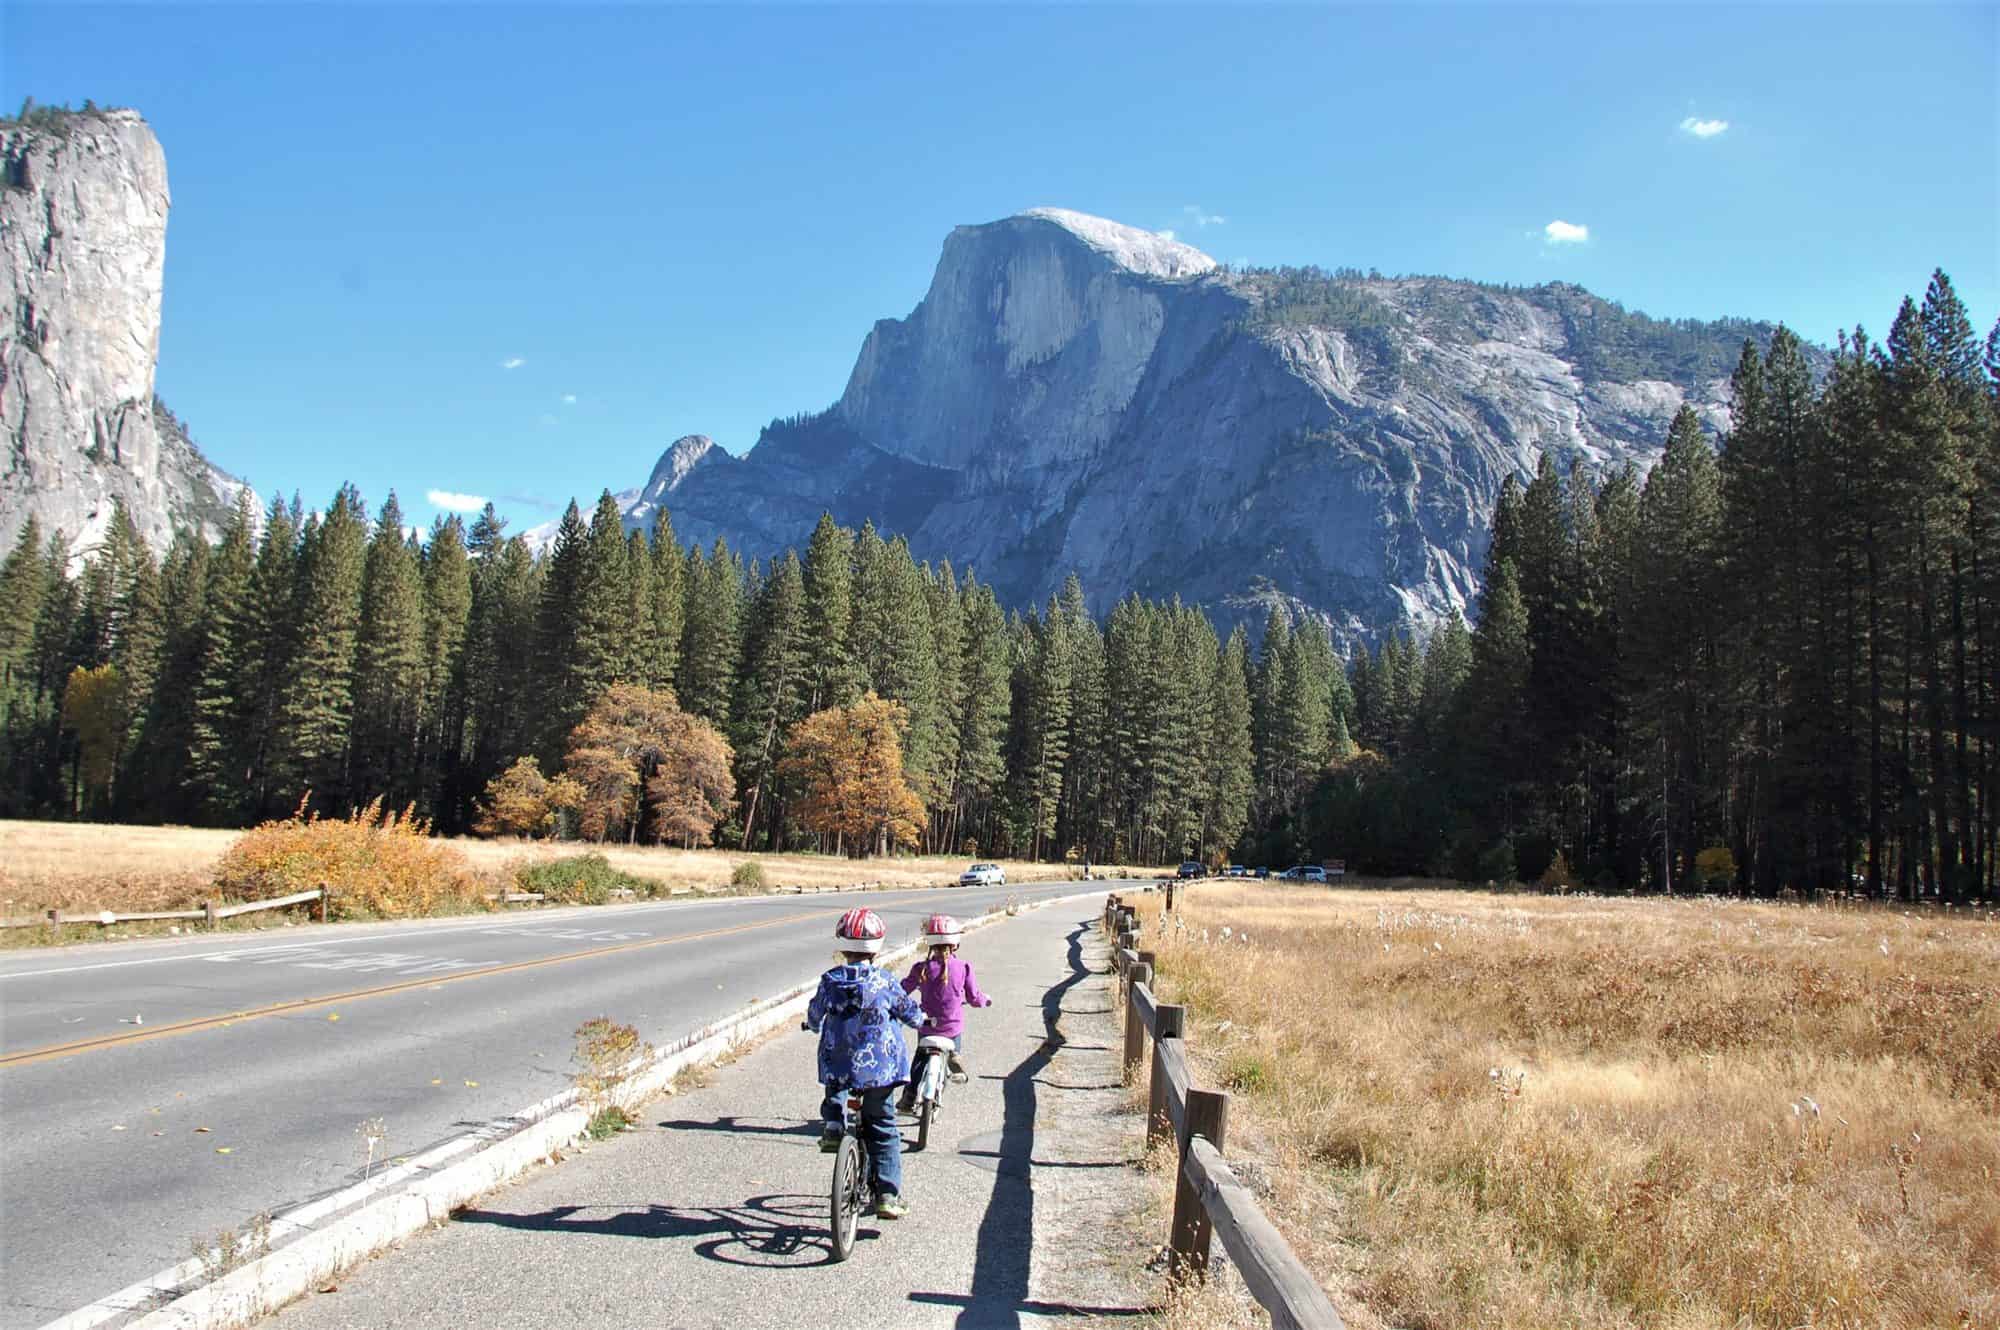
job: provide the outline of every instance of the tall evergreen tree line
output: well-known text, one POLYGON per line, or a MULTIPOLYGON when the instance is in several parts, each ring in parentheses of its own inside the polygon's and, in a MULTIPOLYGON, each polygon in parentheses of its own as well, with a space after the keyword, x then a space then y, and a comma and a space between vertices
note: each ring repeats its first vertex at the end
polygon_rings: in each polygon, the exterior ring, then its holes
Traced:
MULTIPOLYGON (((1829 373, 1817 382, 1799 339, 1782 328, 1763 355, 1746 342, 1732 379, 1732 429, 1712 443, 1690 408, 1675 418, 1663 457, 1642 483, 1629 469, 1598 481, 1545 455, 1531 483, 1504 485, 1495 520, 1477 633, 1446 626, 1422 649, 1398 639, 1352 663, 1355 756, 1333 762, 1307 810, 1300 843, 1391 871, 1539 877, 1552 865, 1580 884, 1677 890, 1724 885, 1749 893, 1851 891, 1910 899, 1995 899, 2000 758, 2000 325, 1982 343, 1946 275, 1938 272, 1921 301, 1905 300, 1882 344, 1858 328, 1840 338, 1829 373)), ((1259 756, 1277 764, 1274 735, 1259 756)))
POLYGON ((1323 625, 1273 610, 1255 647, 1240 629, 1224 639, 1198 608, 1129 597, 1096 621, 1074 576, 1044 607, 1010 614, 971 573, 917 562, 903 542, 822 519, 804 549, 760 565, 726 548, 683 549, 663 512, 654 531, 627 533, 608 493, 587 518, 573 503, 539 557, 488 508, 469 526, 445 517, 417 540, 392 495, 371 520, 350 486, 319 513, 274 500, 260 530, 246 501, 215 546, 184 534, 156 561, 121 513, 79 574, 63 537, 29 526, 0 569, 0 813, 244 825, 300 806, 336 813, 378 797, 462 830, 487 782, 524 754, 554 770, 574 725, 613 682, 667 689, 732 743, 739 801, 720 843, 772 850, 816 843, 788 815, 783 738, 806 715, 874 692, 906 707, 905 776, 925 807, 927 850, 1107 861, 1344 858, 1357 868, 1478 878, 1559 870, 1588 885, 1682 889, 1723 880, 1746 892, 1854 888, 1909 898, 1995 895, 2000 619, 2000 326, 1983 343, 1941 272, 1877 344, 1855 329, 1817 383, 1798 339, 1781 330, 1763 355, 1747 343, 1734 375, 1731 432, 1713 441, 1684 408, 1652 473, 1594 477, 1545 454, 1533 479, 1502 486, 1476 632, 1457 619, 1340 659, 1323 625), (73 671, 102 669, 91 697, 116 701, 116 724, 80 726, 64 707, 73 671))

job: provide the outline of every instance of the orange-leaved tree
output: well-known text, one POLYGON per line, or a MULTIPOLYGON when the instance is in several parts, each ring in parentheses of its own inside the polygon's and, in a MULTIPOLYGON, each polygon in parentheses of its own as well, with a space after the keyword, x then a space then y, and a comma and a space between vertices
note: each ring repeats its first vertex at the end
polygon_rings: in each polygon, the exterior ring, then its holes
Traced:
POLYGON ((478 834, 535 837, 549 833, 554 828, 556 812, 576 809, 583 803, 584 791, 576 779, 564 774, 551 779, 544 777, 535 758, 525 755, 487 785, 473 828, 478 834))
POLYGON ((854 704, 819 711, 796 723, 788 733, 780 772, 803 790, 791 810, 803 825, 848 847, 857 855, 917 844, 925 815, 922 803, 904 779, 902 742, 910 721, 907 708, 870 692, 854 704))
POLYGON ((642 799, 652 804, 649 832, 652 837, 671 836, 689 845, 702 844, 735 806, 730 769, 734 753, 713 726, 680 710, 672 691, 619 683, 606 690, 572 732, 564 772, 580 785, 579 830, 586 839, 603 840, 616 830, 635 840, 648 821, 642 799))
POLYGON ((664 732, 658 760, 644 787, 651 806, 653 836, 660 840, 678 840, 686 849, 707 845, 712 832, 736 807, 732 748, 713 726, 684 712, 664 732))

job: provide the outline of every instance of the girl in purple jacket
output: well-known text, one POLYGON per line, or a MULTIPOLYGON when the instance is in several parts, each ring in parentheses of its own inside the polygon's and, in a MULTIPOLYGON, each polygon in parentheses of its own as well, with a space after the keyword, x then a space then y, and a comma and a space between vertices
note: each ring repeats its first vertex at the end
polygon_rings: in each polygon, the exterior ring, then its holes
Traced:
MULTIPOLYGON (((925 1020, 919 1030, 919 1040, 928 1036, 950 1037, 955 1048, 948 1058, 948 1067, 957 1081, 967 1077, 961 1055, 964 1049, 964 1007, 990 1007, 991 999, 979 991, 970 964, 956 955, 962 938, 962 925, 952 916, 938 914, 930 917, 923 926, 923 938, 930 954, 914 966, 902 982, 902 990, 919 994, 925 1020)), ((924 1054, 920 1052, 899 1101, 899 1108, 907 1112, 914 1107, 916 1086, 921 1079, 924 1054)))

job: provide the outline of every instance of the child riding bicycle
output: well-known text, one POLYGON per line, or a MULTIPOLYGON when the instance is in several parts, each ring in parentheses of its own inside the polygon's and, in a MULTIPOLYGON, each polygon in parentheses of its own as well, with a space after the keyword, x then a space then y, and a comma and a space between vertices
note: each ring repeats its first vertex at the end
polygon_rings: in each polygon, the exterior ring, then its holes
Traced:
MULTIPOLYGON (((946 1063, 956 1081, 967 1077, 961 1057, 964 1050, 964 1007, 989 1007, 992 1001, 978 989, 970 963, 956 956, 962 939, 962 925, 952 916, 936 913, 923 925, 923 939, 929 950, 928 957, 919 961, 902 981, 902 990, 919 992, 925 1020, 919 1030, 919 1043, 932 1036, 951 1039, 953 1046, 946 1063)), ((914 1108, 916 1089, 922 1075, 922 1063, 929 1055, 921 1050, 897 1105, 904 1113, 914 1108)))
POLYGON ((893 1090, 907 1081, 910 1069, 908 1052, 896 1022, 916 1026, 923 1015, 917 1003, 898 987, 892 974, 871 963, 885 941, 886 929, 874 910, 856 909, 844 913, 835 928, 842 963, 825 972, 806 1012, 806 1028, 819 1032, 818 1071, 823 1087, 821 1151, 837 1152, 844 1131, 843 1098, 851 1092, 861 1095, 861 1134, 868 1153, 878 1218, 899 1219, 909 1211, 900 1194, 902 1179, 902 1137, 889 1099, 893 1090))

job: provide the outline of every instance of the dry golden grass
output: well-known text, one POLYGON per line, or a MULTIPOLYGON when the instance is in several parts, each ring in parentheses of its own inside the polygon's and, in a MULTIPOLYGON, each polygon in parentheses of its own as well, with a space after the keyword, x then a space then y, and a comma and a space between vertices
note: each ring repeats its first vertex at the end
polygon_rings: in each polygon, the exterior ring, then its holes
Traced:
MULTIPOLYGON (((38 914, 50 909, 136 911, 193 908, 216 895, 216 872, 224 856, 245 832, 189 828, 19 821, 0 822, 0 916, 38 914)), ((668 888, 725 891, 737 864, 755 860, 773 886, 837 886, 932 887, 954 882, 971 860, 938 856, 856 861, 832 856, 747 854, 722 851, 559 842, 439 837, 431 842, 456 848, 477 869, 498 880, 521 862, 539 862, 593 851, 603 853, 614 867, 668 888)), ((1012 882, 1046 879, 1057 871, 1054 866, 998 860, 1012 882)), ((1119 870, 1099 866, 1099 877, 1119 870)))
POLYGON ((1162 932, 1157 898, 1140 902, 1169 999, 1188 1003, 1200 1081, 1233 1090, 1230 1155, 1262 1159, 1273 1217, 1321 1279, 1382 1323, 1403 1327, 1991 1327, 2000 1324, 2000 916, 1907 914, 1702 901, 1640 901, 1209 885, 1195 889, 1162 932))

